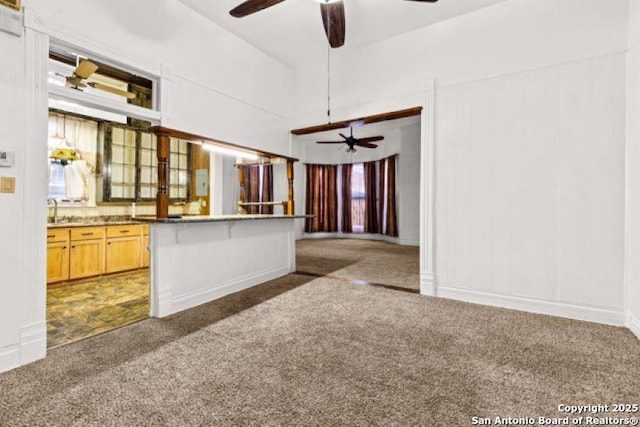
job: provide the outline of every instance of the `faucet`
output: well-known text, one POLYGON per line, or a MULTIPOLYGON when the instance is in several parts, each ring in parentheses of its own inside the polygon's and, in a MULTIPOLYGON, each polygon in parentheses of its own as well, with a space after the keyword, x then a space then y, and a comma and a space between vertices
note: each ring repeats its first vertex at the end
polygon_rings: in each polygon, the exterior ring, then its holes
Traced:
POLYGON ((58 201, 54 198, 48 198, 47 201, 47 205, 49 205, 52 203, 54 204, 54 208, 53 223, 54 224, 58 223, 58 201))

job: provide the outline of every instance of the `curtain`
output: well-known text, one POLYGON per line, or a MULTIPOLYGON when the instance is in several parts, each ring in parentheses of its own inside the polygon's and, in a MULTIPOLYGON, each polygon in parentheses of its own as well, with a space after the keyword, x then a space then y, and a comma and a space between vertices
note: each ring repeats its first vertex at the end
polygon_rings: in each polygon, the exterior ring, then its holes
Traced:
MULTIPOLYGON (((260 200, 262 202, 271 202, 274 200, 273 193, 273 165, 269 164, 267 165, 262 165, 262 188, 260 200)), ((260 211, 261 214, 273 214, 273 205, 262 205, 260 211)))
POLYGON ((385 235, 392 237, 398 237, 398 230, 396 212, 397 211, 396 204, 396 188, 397 156, 392 156, 386 159, 385 158, 386 168, 386 204, 385 227, 385 235))
POLYGON ((341 227, 342 232, 347 233, 353 233, 352 218, 352 194, 351 187, 353 164, 343 164, 341 167, 341 198, 342 204, 341 227))
POLYGON ((378 211, 379 207, 377 201, 378 181, 377 162, 365 162, 364 167, 365 203, 364 232, 373 234, 380 233, 380 229, 378 219, 379 216, 378 211))
POLYGON ((338 231, 338 221, 337 208, 338 204, 337 183, 337 166, 333 165, 320 165, 306 164, 306 214, 314 216, 305 220, 305 232, 311 233, 318 232, 334 232, 338 231))
MULTIPOLYGON (((273 201, 273 166, 256 164, 252 165, 240 165, 236 166, 242 170, 238 172, 244 175, 244 180, 241 184, 241 197, 243 201, 251 203, 265 202, 269 202, 273 201)), ((245 206, 247 214, 273 214, 273 206, 255 205, 245 206)))

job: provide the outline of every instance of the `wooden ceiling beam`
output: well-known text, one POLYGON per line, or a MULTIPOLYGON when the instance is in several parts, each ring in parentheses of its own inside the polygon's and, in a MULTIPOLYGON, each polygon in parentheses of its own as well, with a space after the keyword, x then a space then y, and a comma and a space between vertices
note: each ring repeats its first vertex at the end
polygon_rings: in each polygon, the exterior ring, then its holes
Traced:
POLYGON ((416 116, 420 115, 422 111, 423 107, 414 107, 412 108, 397 111, 374 115, 321 125, 297 129, 291 131, 291 134, 296 135, 305 135, 320 132, 329 131, 351 127, 353 123, 357 123, 368 124, 416 116))

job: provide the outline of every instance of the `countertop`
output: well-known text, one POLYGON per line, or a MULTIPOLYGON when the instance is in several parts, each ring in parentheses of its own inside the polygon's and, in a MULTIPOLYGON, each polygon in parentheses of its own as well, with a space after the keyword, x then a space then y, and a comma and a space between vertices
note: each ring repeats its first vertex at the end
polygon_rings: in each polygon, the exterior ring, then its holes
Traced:
POLYGON ((147 217, 143 216, 132 218, 137 221, 150 223, 171 224, 204 223, 213 222, 246 221, 266 220, 299 219, 312 217, 308 215, 254 215, 246 214, 242 215, 238 214, 236 215, 223 215, 201 216, 195 216, 173 217, 163 219, 159 219, 155 217, 147 217))
POLYGON ((48 223, 47 226, 49 229, 58 228, 64 228, 87 227, 112 226, 122 225, 141 224, 146 223, 141 221, 135 220, 128 220, 116 221, 110 220, 112 221, 101 221, 81 222, 55 223, 48 223))

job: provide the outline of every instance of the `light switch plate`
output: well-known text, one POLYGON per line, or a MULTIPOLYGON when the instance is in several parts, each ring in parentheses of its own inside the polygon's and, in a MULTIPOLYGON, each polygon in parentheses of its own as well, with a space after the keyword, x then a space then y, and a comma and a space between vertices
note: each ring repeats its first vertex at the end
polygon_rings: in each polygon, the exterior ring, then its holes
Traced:
POLYGON ((0 193, 15 193, 15 178, 13 177, 1 177, 0 180, 0 193))
POLYGON ((13 152, 8 151, 0 149, 0 167, 10 167, 14 166, 15 161, 15 157, 13 152))

